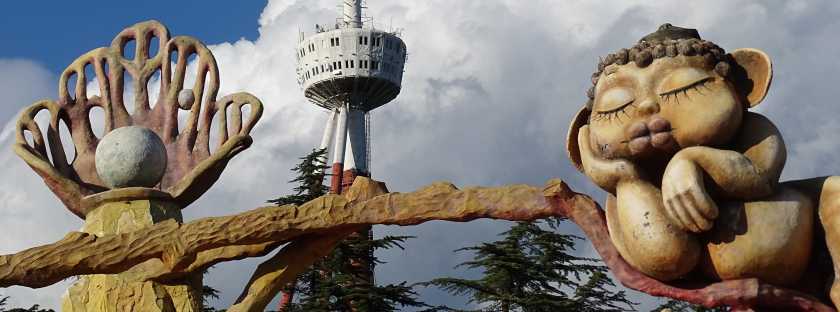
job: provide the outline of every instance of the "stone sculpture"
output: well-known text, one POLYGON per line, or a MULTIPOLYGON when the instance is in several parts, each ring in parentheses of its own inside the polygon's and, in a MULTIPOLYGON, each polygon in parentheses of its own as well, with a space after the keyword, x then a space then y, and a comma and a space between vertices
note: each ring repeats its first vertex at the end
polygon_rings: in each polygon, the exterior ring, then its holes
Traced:
MULTIPOLYGON (((64 297, 62 311, 200 311, 202 273, 215 263, 265 255, 284 245, 277 254, 259 266, 238 300, 228 311, 262 311, 283 286, 350 234, 373 224, 411 225, 433 220, 467 221, 479 218, 530 220, 561 214, 538 187, 520 186, 458 190, 450 184, 439 183, 410 194, 388 194, 384 184, 360 176, 342 195, 329 195, 300 206, 264 207, 234 216, 210 218, 184 223, 180 212, 207 191, 219 177, 229 160, 252 144, 250 133, 262 114, 262 102, 248 93, 237 93, 217 99, 220 75, 213 55, 205 45, 192 37, 178 36, 170 38, 168 29, 154 20, 136 24, 119 33, 109 47, 95 49, 79 57, 61 74, 58 101, 41 100, 23 111, 16 126, 15 152, 40 176, 70 212, 85 220, 81 232, 72 232, 59 242, 0 257, 0 287, 16 286, 43 287, 73 276, 81 276, 64 297), (61 127, 67 127, 76 157, 70 160, 62 142, 61 127), (49 113, 49 123, 42 130, 34 117, 44 110, 49 113), (95 106, 104 110, 104 120, 93 120, 90 113, 95 106), (105 135, 97 136, 90 125, 103 121, 105 135), (193 86, 184 86, 188 73, 196 76, 193 86), (159 51, 150 54, 153 39, 158 41, 159 51), (131 40, 137 48, 132 54, 125 50, 131 40), (90 84, 98 85, 99 92, 87 92, 90 84), (124 94, 132 95, 133 102, 124 103, 124 94), (156 102, 153 92, 152 83, 158 83, 156 102), (210 148, 211 139, 219 141, 214 150, 210 148), (196 63, 188 67, 188 61, 194 54, 196 63), (187 118, 179 128, 179 118, 187 118)), ((565 197, 574 195, 562 182, 554 181, 550 190, 565 197)))
MULTIPOLYGON (((571 160, 609 194, 606 213, 587 195, 575 193, 563 181, 551 180, 542 188, 520 185, 460 190, 443 181, 410 193, 389 193, 383 183, 359 176, 342 195, 327 195, 300 206, 261 207, 232 216, 207 218, 184 223, 180 212, 212 186, 233 156, 251 146, 250 132, 263 112, 260 100, 244 92, 216 99, 220 76, 211 51, 198 40, 182 36, 170 38, 168 30, 155 20, 136 24, 118 35, 110 47, 95 49, 76 60, 61 76, 58 101, 42 100, 23 111, 17 124, 15 150, 72 213, 85 220, 82 230, 51 244, 0 257, 0 286, 44 287, 73 276, 81 276, 64 297, 63 311, 198 311, 203 271, 216 263, 266 255, 284 246, 256 269, 244 290, 228 311, 262 311, 279 290, 351 233, 374 224, 412 225, 434 220, 465 221, 484 218, 525 221, 553 216, 566 217, 578 224, 619 281, 629 288, 709 306, 727 305, 740 312, 763 308, 809 311, 836 311, 826 304, 824 278, 831 271, 830 258, 821 251, 839 252, 837 177, 777 183, 785 156, 783 140, 770 121, 746 109, 761 102, 769 87, 772 72, 768 56, 750 48, 728 54, 693 31, 667 26, 642 40, 636 47, 613 54, 603 61, 594 77, 591 98, 572 123, 568 144, 571 160), (91 129, 91 108, 102 107, 106 134, 99 138, 91 129), (190 88, 184 86, 188 58, 196 54, 196 83, 190 88), (62 146, 61 124, 69 130, 76 156, 69 160, 62 146), (129 113, 123 100, 126 75, 132 79, 134 109, 129 113), (156 72, 160 72, 158 101, 151 107, 148 84, 156 72), (51 116, 45 130, 40 128, 34 117, 43 110, 51 116), (133 56, 124 56, 127 42, 134 40, 137 48, 133 56), (210 129, 216 127, 218 147, 210 150, 210 129), (159 40, 160 52, 149 54, 151 40, 159 40), (95 80, 100 94, 88 93, 86 87, 95 80), (823 258, 829 262, 827 271, 820 271, 823 258), (188 118, 181 129, 177 119, 188 118), (75 75, 75 86, 67 85, 75 75)), ((837 303, 838 291, 836 286, 830 293, 837 303)))
MULTIPOLYGON (((588 93, 589 100, 572 122, 567 140, 569 155, 574 164, 596 184, 609 193, 606 205, 606 219, 611 240, 622 257, 635 269, 660 281, 715 281, 753 278, 779 286, 789 286, 820 294, 822 276, 806 275, 817 249, 826 248, 813 243, 818 224, 823 226, 828 247, 836 262, 840 262, 840 239, 836 214, 840 207, 837 177, 778 183, 786 158, 785 144, 777 128, 766 117, 748 110, 762 102, 770 86, 772 70, 770 57, 757 49, 737 49, 728 54, 714 43, 701 39, 697 31, 666 24, 628 49, 622 49, 603 58, 592 78, 593 87, 588 93)), ((830 294, 835 304, 840 303, 840 282, 834 282, 830 294)))

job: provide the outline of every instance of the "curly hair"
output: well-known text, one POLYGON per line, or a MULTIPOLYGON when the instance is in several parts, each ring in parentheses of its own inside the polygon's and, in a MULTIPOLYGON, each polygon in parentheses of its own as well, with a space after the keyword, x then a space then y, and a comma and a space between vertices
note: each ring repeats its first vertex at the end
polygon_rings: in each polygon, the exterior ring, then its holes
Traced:
POLYGON ((592 87, 587 90, 588 101, 586 106, 591 107, 595 94, 595 87, 604 69, 612 64, 623 65, 633 62, 639 67, 644 68, 651 64, 655 59, 667 57, 675 57, 679 55, 688 56, 701 56, 705 58, 706 65, 714 68, 715 72, 724 77, 728 76, 730 72, 731 56, 725 53, 724 49, 712 42, 701 39, 695 30, 685 29, 665 24, 660 27, 658 31, 642 38, 639 42, 629 49, 623 48, 600 59, 597 69, 591 76, 592 87))

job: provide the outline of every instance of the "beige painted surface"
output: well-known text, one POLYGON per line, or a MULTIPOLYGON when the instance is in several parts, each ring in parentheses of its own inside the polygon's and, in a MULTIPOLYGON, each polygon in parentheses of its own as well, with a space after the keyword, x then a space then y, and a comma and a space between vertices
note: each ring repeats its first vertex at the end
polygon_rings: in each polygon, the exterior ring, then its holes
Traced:
POLYGON ((721 71, 703 55, 678 55, 657 58, 641 67, 634 62, 607 65, 596 79, 591 106, 583 109, 572 123, 569 139, 570 158, 595 183, 610 193, 606 212, 611 238, 620 254, 636 269, 659 280, 666 281, 689 277, 692 272, 700 271, 710 278, 727 280, 754 277, 782 286, 794 284, 800 279, 810 260, 814 230, 815 204, 819 198, 778 183, 786 158, 785 145, 778 130, 768 118, 746 110, 759 104, 768 90, 772 71, 769 56, 752 48, 732 51, 729 65, 739 70, 721 71))
MULTIPOLYGON (((151 281, 140 281, 133 275, 143 271, 143 266, 152 266, 157 259, 145 262, 125 273, 110 275, 101 274, 82 276, 68 290, 63 298, 62 311, 68 312, 119 311, 174 311, 184 312, 199 311, 201 299, 200 291, 202 283, 200 273, 189 275, 170 285, 165 285, 151 281)), ((102 204, 89 213, 82 231, 101 237, 115 234, 128 233, 151 226, 156 223, 170 219, 182 222, 180 208, 171 202, 162 200, 120 200, 102 204)))

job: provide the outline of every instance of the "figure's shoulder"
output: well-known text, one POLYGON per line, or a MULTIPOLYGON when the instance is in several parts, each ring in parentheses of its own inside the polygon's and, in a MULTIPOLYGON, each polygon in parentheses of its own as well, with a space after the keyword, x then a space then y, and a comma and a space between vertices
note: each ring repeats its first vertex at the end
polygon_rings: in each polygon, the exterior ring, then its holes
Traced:
POLYGON ((745 152, 749 150, 762 150, 767 151, 772 150, 771 154, 784 153, 785 145, 780 131, 770 119, 758 113, 752 112, 746 112, 743 119, 742 125, 736 140, 734 148, 740 151, 745 152))
POLYGON ((741 135, 749 135, 750 133, 767 135, 768 134, 779 136, 781 136, 780 132, 773 122, 765 116, 755 112, 746 111, 744 115, 742 123, 741 135))

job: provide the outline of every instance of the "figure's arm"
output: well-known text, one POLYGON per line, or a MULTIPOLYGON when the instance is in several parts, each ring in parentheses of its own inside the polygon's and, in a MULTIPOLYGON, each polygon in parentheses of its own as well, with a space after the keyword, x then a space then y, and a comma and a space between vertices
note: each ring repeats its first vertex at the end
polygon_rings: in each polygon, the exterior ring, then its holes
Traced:
POLYGON ((686 230, 700 232, 710 229, 718 215, 718 206, 706 190, 705 176, 709 177, 714 186, 726 197, 744 200, 759 198, 771 194, 776 186, 786 158, 784 143, 779 132, 771 122, 761 115, 747 112, 738 136, 732 144, 734 150, 728 150, 701 146, 685 148, 676 154, 669 163, 663 176, 662 187, 662 195, 668 214, 674 223, 686 230))
POLYGON ((699 146, 686 148, 676 154, 669 164, 666 174, 674 167, 679 166, 678 162, 690 162, 701 168, 711 179, 720 191, 727 197, 746 200, 763 197, 771 194, 777 184, 786 159, 786 152, 783 140, 777 128, 767 119, 759 114, 747 113, 744 117, 744 122, 739 135, 734 143, 734 149, 730 150, 699 146))

